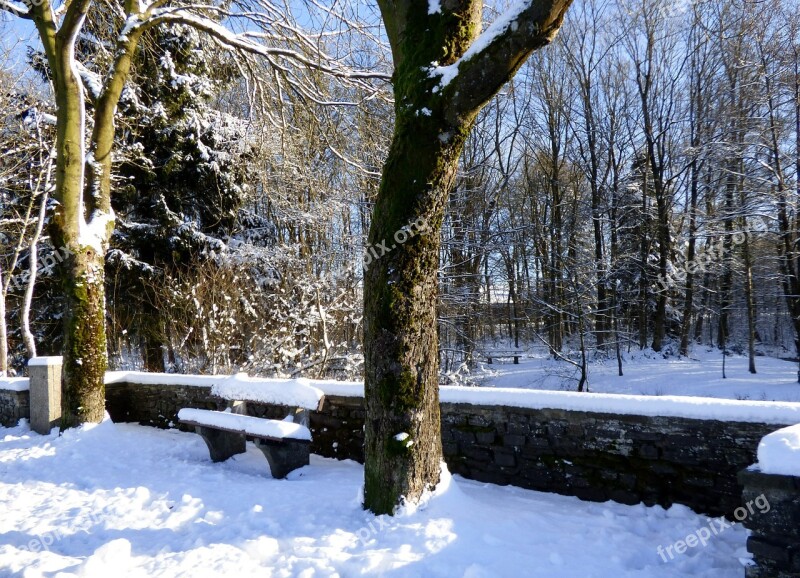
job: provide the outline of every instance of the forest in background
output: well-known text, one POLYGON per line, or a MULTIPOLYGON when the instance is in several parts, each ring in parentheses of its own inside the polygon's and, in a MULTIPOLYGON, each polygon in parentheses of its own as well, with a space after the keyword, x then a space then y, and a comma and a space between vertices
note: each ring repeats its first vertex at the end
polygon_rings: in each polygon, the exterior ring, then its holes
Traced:
MULTIPOLYGON (((483 348, 546 346, 552 356, 583 367, 593 356, 618 356, 632 347, 685 355, 696 342, 751 355, 753 365, 759 349, 796 357, 800 330, 800 214, 800 21, 795 3, 783 1, 675 4, 657 0, 606 2, 588 0, 574 5, 555 43, 532 57, 513 82, 484 109, 462 155, 460 171, 443 226, 439 288, 439 329, 442 370, 452 381, 464 376, 483 348)), ((147 36, 119 106, 113 203, 118 222, 106 260, 108 342, 112 366, 162 371, 361 378, 362 288, 365 236, 391 133, 393 110, 389 85, 379 94, 320 75, 312 93, 276 73, 257 83, 188 27, 173 26, 147 36)), ((27 357, 61 350, 60 296, 51 272, 62 256, 47 236, 53 183, 53 112, 42 55, 28 49, 26 70, 21 71, 16 46, 3 29, 5 51, 0 70, 0 197, 0 371, 22 371, 27 357)), ((347 48, 364 65, 384 66, 388 58, 375 9, 355 6, 353 16, 359 23, 347 48)), ((80 48, 90 65, 81 71, 88 89, 109 58, 101 22, 83 32, 80 48)))

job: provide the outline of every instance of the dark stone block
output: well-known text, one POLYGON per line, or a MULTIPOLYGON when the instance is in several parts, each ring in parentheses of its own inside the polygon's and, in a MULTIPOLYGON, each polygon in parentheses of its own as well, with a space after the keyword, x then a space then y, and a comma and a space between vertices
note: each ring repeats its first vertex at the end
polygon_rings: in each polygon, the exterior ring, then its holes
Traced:
POLYGON ((500 485, 509 485, 510 481, 510 477, 506 474, 501 472, 490 472, 479 470, 470 470, 470 478, 480 482, 490 483, 500 485))
POLYGON ((460 449, 460 454, 471 459, 486 463, 491 462, 491 455, 490 451, 486 448, 475 446, 467 446, 460 449))
POLYGON ((588 487, 586 488, 575 488, 574 495, 583 500, 595 502, 601 502, 606 501, 610 498, 604 490, 597 488, 588 487))
POLYGON ((456 443, 443 443, 443 454, 446 456, 453 456, 458 454, 458 447, 456 443))
POLYGON ((517 435, 509 434, 504 436, 503 443, 505 446, 509 446, 520 447, 525 445, 526 439, 525 435, 517 435))
POLYGON ((494 431, 488 432, 476 432, 475 437, 478 444, 486 445, 490 445, 494 443, 496 438, 496 435, 494 431))
POLYGON ((638 494, 618 489, 619 490, 612 490, 609 495, 610 499, 616 502, 628 505, 634 505, 640 503, 640 498, 638 494))
POLYGON ((516 466, 516 458, 513 452, 505 452, 501 450, 504 448, 497 448, 494 452, 494 463, 499 466, 512 467, 516 466))
POLYGON ((475 434, 471 431, 464 431, 456 428, 453 432, 453 436, 457 443, 461 446, 467 446, 475 444, 475 434))
POLYGON ((747 548, 748 552, 752 553, 756 559, 765 558, 780 564, 785 564, 788 569, 790 558, 790 553, 785 544, 776 544, 764 538, 752 535, 747 538, 747 548))
POLYGON ((525 436, 530 434, 530 426, 526 423, 508 423, 506 429, 507 434, 525 436))
POLYGON ((645 445, 638 448, 637 453, 640 457, 647 459, 658 459, 659 455, 658 449, 654 446, 649 445, 645 445))
POLYGON ((672 465, 664 462, 659 461, 655 461, 648 464, 648 469, 655 474, 661 476, 674 476, 678 473, 676 468, 672 465))

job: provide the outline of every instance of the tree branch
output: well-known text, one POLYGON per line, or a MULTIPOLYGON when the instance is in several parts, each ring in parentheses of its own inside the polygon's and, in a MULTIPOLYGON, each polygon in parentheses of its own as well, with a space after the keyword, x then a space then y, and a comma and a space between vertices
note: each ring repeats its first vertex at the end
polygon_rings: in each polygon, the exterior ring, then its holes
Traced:
POLYGON ((0 0, 0 11, 5 11, 23 19, 32 20, 33 16, 27 7, 11 0, 0 0))
MULTIPOLYGON (((296 50, 270 46, 254 41, 253 37, 258 38, 258 34, 237 34, 225 27, 207 18, 188 12, 183 8, 156 9, 133 22, 130 18, 123 31, 123 35, 133 32, 137 28, 147 29, 164 23, 183 24, 204 32, 226 47, 262 57, 280 57, 344 80, 359 81, 371 79, 390 80, 390 75, 378 72, 351 70, 353 69, 328 66, 322 62, 313 60, 296 50)), ((320 52, 320 60, 334 62, 333 58, 320 52)))
POLYGON ((83 24, 84 19, 90 7, 92 0, 73 0, 68 3, 65 15, 57 34, 66 44, 73 43, 83 24))
POLYGON ((484 104, 512 77, 533 51, 550 43, 555 37, 573 0, 523 0, 512 7, 479 36, 461 58, 450 66, 435 68, 432 73, 442 76, 441 87, 452 95, 448 113, 453 119, 474 114, 484 104))

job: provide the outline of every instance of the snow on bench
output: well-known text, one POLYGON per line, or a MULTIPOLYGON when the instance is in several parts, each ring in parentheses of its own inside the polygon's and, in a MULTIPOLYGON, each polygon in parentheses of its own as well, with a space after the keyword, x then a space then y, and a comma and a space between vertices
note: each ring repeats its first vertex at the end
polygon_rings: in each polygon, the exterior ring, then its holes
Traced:
POLYGON ((800 424, 780 429, 763 437, 757 449, 758 468, 762 473, 800 477, 800 424))
POLYGON ((209 450, 213 462, 224 461, 237 454, 244 453, 246 449, 246 437, 252 437, 256 446, 267 458, 273 478, 283 478, 293 470, 309 464, 311 433, 307 427, 293 422, 265 419, 232 413, 198 409, 184 408, 178 412, 179 421, 184 424, 194 426, 196 431, 204 440, 209 450))
POLYGON ((258 418, 244 415, 218 411, 184 408, 179 411, 178 417, 181 422, 218 428, 233 432, 239 432, 251 436, 277 440, 290 439, 311 441, 311 432, 307 427, 292 422, 258 418))
POLYGON ((487 351, 483 353, 487 358, 487 363, 492 364, 494 359, 513 358, 513 364, 519 364, 519 357, 525 352, 521 350, 496 350, 494 351, 487 351))

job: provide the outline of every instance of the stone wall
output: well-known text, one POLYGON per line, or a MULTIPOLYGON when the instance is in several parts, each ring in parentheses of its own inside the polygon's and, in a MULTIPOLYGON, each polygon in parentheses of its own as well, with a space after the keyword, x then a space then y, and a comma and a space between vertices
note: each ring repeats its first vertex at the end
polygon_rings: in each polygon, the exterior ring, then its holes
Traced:
POLYGON ((106 410, 114 422, 133 422, 162 428, 177 427, 177 414, 181 407, 218 410, 226 408, 226 401, 212 396, 210 386, 197 386, 115 383, 106 385, 106 410))
POLYGON ((753 554, 755 565, 746 568, 746 578, 800 578, 800 508, 800 478, 791 476, 764 474, 752 469, 742 471, 738 477, 743 487, 742 496, 742 504, 755 501, 758 497, 764 495, 769 505, 769 511, 758 511, 744 519, 744 525, 753 532, 748 538, 747 545, 748 551, 753 554))
POLYGON ((29 418, 29 391, 20 391, 0 389, 0 424, 4 427, 13 427, 23 418, 29 418))
MULTIPOLYGON (((771 424, 612 414, 591 412, 442 403, 442 433, 445 458, 451 471, 471 479, 575 496, 587 500, 669 506, 679 502, 706 514, 731 516, 742 500, 736 474, 756 461, 756 449, 761 438, 779 427, 771 424)), ((130 421, 167 428, 175 424, 177 411, 183 407, 223 409, 227 402, 211 396, 210 387, 115 384, 107 386, 107 408, 114 421, 130 421)), ((362 398, 327 395, 320 411, 311 412, 310 425, 313 435, 312 452, 325 457, 363 461, 363 437, 364 411, 362 398)), ((282 420, 294 408, 248 403, 248 414, 282 420)))

